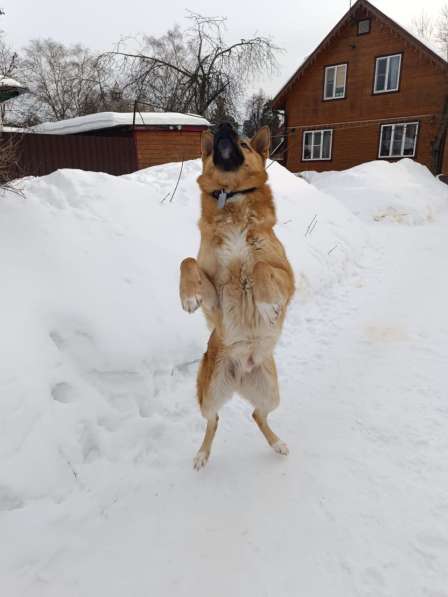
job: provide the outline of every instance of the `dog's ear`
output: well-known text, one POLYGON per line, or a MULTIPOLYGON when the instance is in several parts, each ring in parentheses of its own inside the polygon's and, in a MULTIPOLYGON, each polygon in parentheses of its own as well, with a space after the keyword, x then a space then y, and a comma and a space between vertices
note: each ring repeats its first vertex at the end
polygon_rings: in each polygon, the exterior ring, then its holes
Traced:
POLYGON ((265 126, 258 130, 258 131, 251 141, 251 146, 266 160, 269 156, 269 150, 270 146, 271 138, 270 130, 268 126, 265 126))
POLYGON ((202 158, 204 159, 211 155, 213 151, 214 141, 214 136, 208 129, 202 133, 201 138, 201 146, 202 158))

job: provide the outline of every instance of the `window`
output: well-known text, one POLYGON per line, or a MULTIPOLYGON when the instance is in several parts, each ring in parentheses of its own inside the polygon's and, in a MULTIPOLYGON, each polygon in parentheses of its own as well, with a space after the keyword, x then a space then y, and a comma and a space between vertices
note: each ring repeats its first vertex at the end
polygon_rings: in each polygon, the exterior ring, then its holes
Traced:
POLYGON ((358 35, 362 35, 370 33, 371 25, 371 20, 369 19, 365 19, 358 21, 358 35))
POLYGON ((324 98, 324 100, 343 99, 346 95, 347 64, 343 64, 339 65, 331 66, 325 68, 324 98))
POLYGON ((401 54, 394 55, 376 58, 374 93, 383 93, 396 91, 399 89, 401 65, 401 54))
POLYGON ((381 133, 379 155, 380 158, 415 157, 416 144, 418 133, 418 122, 405 123, 386 125, 381 125, 381 133))
POLYGON ((333 131, 330 129, 324 129, 326 130, 305 131, 303 135, 303 151, 302 160, 304 161, 331 160, 333 131))

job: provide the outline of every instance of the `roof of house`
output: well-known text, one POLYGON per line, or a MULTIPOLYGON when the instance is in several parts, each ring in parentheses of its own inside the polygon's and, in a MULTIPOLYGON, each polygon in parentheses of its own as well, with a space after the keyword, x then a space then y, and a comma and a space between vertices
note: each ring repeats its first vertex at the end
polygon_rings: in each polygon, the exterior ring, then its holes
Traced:
POLYGON ((4 88, 4 87, 8 88, 12 88, 25 89, 25 86, 20 83, 16 80, 12 78, 8 77, 4 77, 0 79, 0 87, 4 88))
POLYGON ((292 76, 288 80, 273 100, 273 107, 277 109, 283 107, 285 96, 292 86, 297 82, 308 67, 312 65, 320 52, 327 48, 334 38, 353 16, 358 9, 363 8, 370 14, 397 30, 408 42, 413 44, 428 54, 435 61, 441 65, 448 68, 448 62, 441 56, 437 52, 435 48, 430 45, 430 42, 418 38, 408 30, 386 15, 367 0, 358 0, 345 14, 342 18, 316 48, 302 63, 292 76))
POLYGON ((8 77, 4 77, 0 79, 0 103, 3 103, 20 95, 29 91, 26 87, 14 79, 8 77))
POLYGON ((7 133, 26 133, 30 132, 29 129, 24 128, 20 127, 12 126, 4 125, 6 126, 1 127, 1 131, 7 133))
POLYGON ((191 114, 151 112, 130 112, 126 113, 110 112, 102 112, 55 122, 48 122, 37 125, 33 127, 33 131, 38 133, 55 134, 73 134, 109 128, 133 125, 135 116, 135 124, 139 126, 165 126, 181 127, 196 126, 209 127, 210 123, 204 118, 200 116, 191 114))

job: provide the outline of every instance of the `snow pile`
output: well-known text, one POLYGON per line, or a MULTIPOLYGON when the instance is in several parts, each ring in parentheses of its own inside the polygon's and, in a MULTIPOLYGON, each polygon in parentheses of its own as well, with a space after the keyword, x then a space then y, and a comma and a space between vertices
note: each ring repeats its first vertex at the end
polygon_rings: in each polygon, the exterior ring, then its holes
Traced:
MULTIPOLYGON (((173 434, 192 437, 191 429, 201 424, 192 393, 183 391, 182 384, 187 374, 191 380, 206 344, 207 332, 201 313, 190 317, 181 310, 178 297, 178 265, 184 257, 196 254, 199 243, 199 197, 196 180, 201 168, 198 160, 184 163, 181 183, 172 201, 171 195, 179 173, 179 164, 167 164, 122 177, 72 170, 60 170, 48 176, 21 180, 24 198, 8 193, 0 199, 0 269, 2 273, 0 359, 0 460, 3 474, 0 484, 0 510, 19 508, 32 499, 47 496, 61 501, 75 488, 94 488, 114 481, 120 469, 127 472, 140 464, 158 466, 162 460, 179 457, 170 448, 173 434)), ((332 283, 351 269, 365 238, 358 220, 335 200, 275 164, 268 170, 278 206, 279 230, 297 275, 300 299, 332 283)))
POLYGON ((436 179, 426 167, 410 159, 404 159, 395 163, 384 161, 369 162, 345 171, 315 172, 304 172, 302 176, 320 190, 333 195, 364 221, 384 221, 401 223, 411 225, 428 223, 435 220, 439 212, 448 205, 448 187, 436 179))

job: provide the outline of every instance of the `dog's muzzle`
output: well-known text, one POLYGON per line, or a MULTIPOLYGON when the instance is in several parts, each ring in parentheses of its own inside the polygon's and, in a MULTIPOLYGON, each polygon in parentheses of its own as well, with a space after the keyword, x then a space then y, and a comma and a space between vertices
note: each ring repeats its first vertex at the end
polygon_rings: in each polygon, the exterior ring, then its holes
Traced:
POLYGON ((214 138, 213 160, 216 167, 226 171, 231 171, 236 170, 244 163, 244 157, 238 143, 238 135, 229 123, 223 123, 218 128, 214 138))

